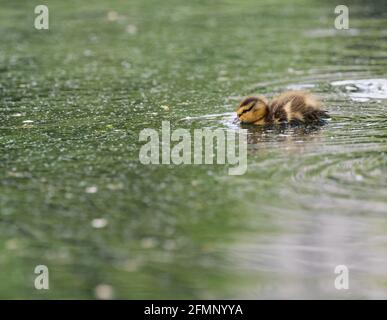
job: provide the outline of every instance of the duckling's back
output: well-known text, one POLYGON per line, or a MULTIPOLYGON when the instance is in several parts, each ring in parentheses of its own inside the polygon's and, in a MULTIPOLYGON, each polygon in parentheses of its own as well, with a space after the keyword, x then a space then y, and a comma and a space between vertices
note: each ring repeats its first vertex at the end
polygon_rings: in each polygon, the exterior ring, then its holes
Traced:
POLYGON ((290 91, 282 94, 273 100, 270 104, 269 109, 271 121, 275 123, 282 123, 286 122, 294 124, 295 123, 313 123, 321 121, 324 119, 329 117, 326 111, 321 109, 321 102, 311 94, 303 91, 290 91))

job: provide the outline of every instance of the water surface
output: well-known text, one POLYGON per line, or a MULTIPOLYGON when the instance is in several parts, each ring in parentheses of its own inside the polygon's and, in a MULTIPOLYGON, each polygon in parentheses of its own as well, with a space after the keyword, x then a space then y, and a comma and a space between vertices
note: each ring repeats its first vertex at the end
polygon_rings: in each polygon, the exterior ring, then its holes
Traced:
POLYGON ((387 298, 387 208, 386 141, 387 21, 384 1, 356 2, 350 7, 350 31, 333 30, 335 3, 320 1, 176 1, 94 1, 82 4, 78 1, 49 1, 51 23, 49 31, 38 31, 32 28, 34 2, 22 0, 15 2, 1 1, 0 24, 0 257, 0 298, 7 298, 242 298, 387 298), (286 89, 308 89, 320 96, 332 117, 328 124, 317 129, 248 127, 248 172, 242 176, 229 176, 225 166, 146 166, 139 162, 139 132, 144 128, 160 128, 162 120, 171 121, 172 127, 192 130, 205 127, 240 130, 233 111, 240 98, 247 94, 258 93, 271 97, 286 89), (35 265, 46 264, 50 271, 50 291, 36 291, 33 286, 35 265), (334 267, 345 264, 350 270, 350 289, 338 291, 334 286, 334 267))

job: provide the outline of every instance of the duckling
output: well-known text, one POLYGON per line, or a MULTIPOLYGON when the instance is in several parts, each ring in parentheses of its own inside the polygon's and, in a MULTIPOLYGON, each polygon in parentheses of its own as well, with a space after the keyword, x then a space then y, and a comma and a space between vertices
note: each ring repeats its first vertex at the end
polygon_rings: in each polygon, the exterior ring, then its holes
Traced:
POLYGON ((244 123, 249 123, 257 125, 274 124, 287 123, 291 124, 312 123, 317 123, 329 117, 328 113, 324 110, 321 109, 321 102, 314 96, 308 92, 300 91, 289 91, 283 93, 269 102, 265 97, 260 95, 256 96, 249 96, 243 99, 236 110, 239 119, 244 123))

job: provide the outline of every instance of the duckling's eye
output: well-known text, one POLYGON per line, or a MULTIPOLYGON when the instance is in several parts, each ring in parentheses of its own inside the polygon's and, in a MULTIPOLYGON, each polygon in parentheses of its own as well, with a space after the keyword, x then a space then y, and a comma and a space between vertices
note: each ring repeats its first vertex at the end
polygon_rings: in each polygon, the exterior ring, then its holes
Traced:
POLYGON ((241 115, 247 112, 251 111, 254 106, 254 104, 252 104, 250 108, 249 106, 249 108, 244 110, 240 113, 241 115))

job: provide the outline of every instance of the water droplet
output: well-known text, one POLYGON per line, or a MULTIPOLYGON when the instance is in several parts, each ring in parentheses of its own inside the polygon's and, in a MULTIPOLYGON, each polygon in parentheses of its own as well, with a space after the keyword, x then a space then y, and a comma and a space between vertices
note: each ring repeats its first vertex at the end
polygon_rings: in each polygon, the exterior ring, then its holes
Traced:
POLYGON ((95 287, 95 295, 97 299, 108 300, 109 300, 113 299, 114 295, 114 291, 112 286, 107 284, 100 284, 95 287))
POLYGON ((10 239, 6 241, 5 244, 6 249, 11 250, 15 250, 19 248, 19 244, 17 239, 10 239))
POLYGON ((131 25, 131 24, 126 27, 126 32, 131 35, 133 35, 137 33, 137 27, 135 25, 131 25))
POLYGON ((85 191, 85 192, 90 194, 97 193, 98 191, 98 187, 96 186, 89 186, 91 187, 87 187, 85 191))
POLYGON ((355 178, 356 181, 362 181, 363 180, 363 176, 361 175, 356 175, 355 178))
POLYGON ((110 21, 117 21, 119 18, 119 16, 117 12, 115 11, 109 11, 107 14, 107 20, 110 21))
POLYGON ((106 219, 102 218, 97 218, 99 219, 93 219, 91 223, 91 224, 93 228, 97 228, 98 229, 103 228, 107 226, 108 222, 106 219))
POLYGON ((141 243, 142 247, 147 249, 152 248, 156 246, 156 240, 152 238, 145 238, 141 240, 141 243))

